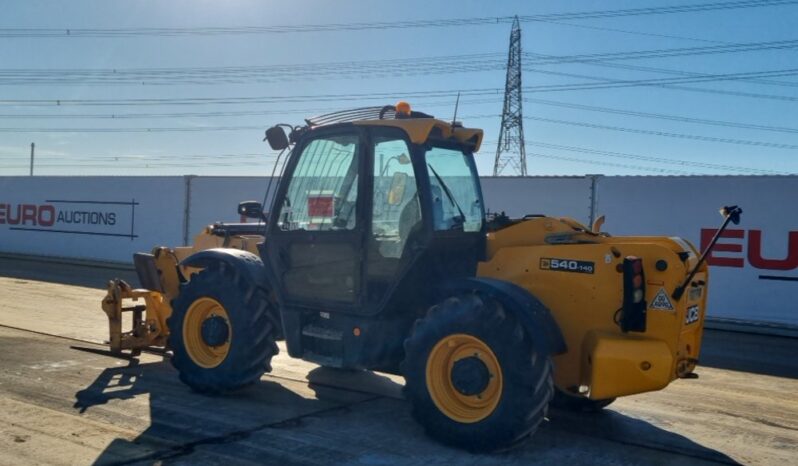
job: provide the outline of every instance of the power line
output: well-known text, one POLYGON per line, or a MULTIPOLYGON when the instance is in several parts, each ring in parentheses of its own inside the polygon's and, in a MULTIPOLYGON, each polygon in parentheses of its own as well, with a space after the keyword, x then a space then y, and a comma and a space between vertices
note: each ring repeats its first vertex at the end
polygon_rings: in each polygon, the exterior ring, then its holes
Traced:
MULTIPOLYGON (((228 105, 286 103, 322 102, 362 100, 387 100, 399 98, 433 98, 448 97, 453 98, 459 93, 464 96, 474 96, 501 95, 502 90, 498 88, 480 88, 482 89, 419 91, 405 91, 385 93, 366 93, 278 96, 224 97, 154 98, 122 99, 0 99, 0 106, 136 106, 167 105, 228 105)), ((534 92, 595 89, 642 86, 659 86, 683 90, 694 90, 740 96, 788 101, 798 101, 798 97, 713 89, 699 89, 675 85, 672 83, 686 83, 720 81, 727 80, 734 81, 760 77, 786 76, 798 74, 798 69, 789 69, 758 72, 748 72, 640 80, 615 80, 583 75, 572 75, 600 81, 604 84, 578 84, 548 85, 525 87, 525 91, 534 92)), ((549 73, 557 73, 544 70, 526 69, 530 71, 549 73)))
MULTIPOLYGON (((491 53, 458 55, 355 61, 293 64, 289 65, 205 67, 159 68, 58 69, 10 69, 0 70, 0 85, 124 85, 224 84, 252 82, 271 82, 302 79, 316 79, 322 76, 341 78, 360 76, 372 78, 504 70, 504 63, 499 54, 491 53), (405 66, 409 61, 414 66, 405 66)), ((650 58, 660 58, 792 48, 798 46, 798 39, 767 42, 743 43, 712 46, 556 56, 533 53, 523 54, 533 59, 527 65, 543 65, 577 63, 588 64, 599 62, 611 67, 701 77, 710 75, 604 62, 611 61, 650 58)), ((780 85, 798 86, 798 83, 781 82, 780 85)))
MULTIPOLYGON (((710 74, 689 71, 647 66, 635 65, 605 61, 578 62, 590 66, 591 66, 657 73, 684 76, 709 76, 710 74)), ((758 78, 744 78, 745 81, 778 86, 791 87, 798 87, 798 83, 790 81, 783 81, 769 80, 758 78)), ((578 77, 588 79, 611 81, 611 79, 570 73, 565 73, 546 71, 535 69, 530 69, 530 71, 573 77, 578 77)), ((531 56, 546 58, 558 58, 562 56, 533 53, 531 56)))
MULTIPOLYGON (((184 127, 122 127, 118 128, 108 127, 62 128, 57 127, 53 128, 0 128, 0 133, 104 133, 154 133, 177 132, 229 131, 245 131, 256 130, 263 131, 266 127, 262 125, 243 125, 239 126, 206 126, 184 127)), ((473 119, 499 115, 481 115, 472 117, 464 116, 461 118, 473 118, 473 119)))
POLYGON ((676 57, 690 55, 722 54, 752 51, 767 50, 792 49, 798 46, 798 40, 781 40, 776 41, 745 43, 736 43, 710 46, 632 51, 584 54, 564 56, 556 56, 549 58, 536 57, 532 54, 526 54, 536 59, 529 64, 539 65, 543 64, 584 63, 593 61, 620 60, 676 57))
MULTIPOLYGON (((158 118, 196 118, 219 117, 256 116, 294 114, 300 114, 304 116, 340 110, 340 107, 317 107, 313 108, 301 108, 265 110, 218 111, 204 112, 179 112, 157 113, 105 113, 79 114, 75 113, 61 114, 0 114, 0 119, 109 119, 116 120, 145 118, 149 119, 158 118)), ((460 106, 502 102, 500 98, 493 98, 489 99, 473 99, 460 101, 460 106)), ((452 101, 434 101, 422 103, 425 109, 445 107, 450 109, 454 105, 452 101)), ((421 102, 427 98, 419 98, 421 102)))
POLYGON ((263 104, 318 102, 335 102, 359 100, 371 100, 394 101, 398 98, 431 98, 456 97, 458 93, 465 97, 471 96, 502 95, 504 90, 498 88, 483 88, 479 89, 468 89, 459 91, 447 90, 423 91, 408 91, 373 93, 323 94, 312 95, 276 96, 200 97, 176 98, 147 98, 125 99, 0 99, 0 106, 139 106, 162 105, 224 105, 263 104))
MULTIPOLYGON (((78 156, 60 155, 48 155, 37 157, 37 161, 57 161, 82 162, 108 161, 113 162, 133 162, 167 160, 165 161, 184 160, 199 160, 224 158, 224 160, 246 158, 275 158, 277 153, 253 153, 231 154, 174 154, 126 155, 122 154, 118 155, 90 155, 82 154, 78 156)), ((0 161, 16 160, 22 158, 26 158, 28 155, 22 154, 18 156, 4 155, 0 155, 0 161)))
MULTIPOLYGON (((121 113, 99 114, 0 114, 0 119, 109 119, 113 120, 136 119, 177 118, 204 118, 250 116, 280 115, 297 114, 306 115, 337 110, 338 108, 328 107, 322 108, 243 111, 188 112, 156 113, 121 113)), ((787 133, 798 134, 798 128, 708 119, 679 115, 654 113, 607 107, 578 104, 526 97, 523 101, 541 105, 646 118, 667 120, 686 123, 787 133)), ((499 99, 478 99, 476 100, 461 101, 460 106, 468 104, 474 105, 501 102, 499 99)), ((446 107, 451 107, 452 103, 447 101, 424 103, 423 108, 446 107)), ((470 115, 470 119, 496 117, 497 114, 470 115)))
POLYGON ((527 145, 565 151, 597 155, 655 163, 697 168, 706 168, 716 170, 722 170, 746 173, 771 174, 779 174, 782 173, 770 170, 719 164, 678 159, 645 155, 639 154, 592 149, 581 147, 547 143, 539 141, 527 141, 527 145))
POLYGON ((534 68, 524 68, 525 71, 529 72, 586 79, 606 83, 601 85, 592 85, 584 83, 565 85, 550 85, 542 86, 537 89, 527 89, 531 92, 536 92, 608 89, 631 87, 659 87, 664 89, 754 98, 789 102, 798 101, 798 97, 779 94, 768 94, 726 90, 714 88, 703 88, 671 84, 675 82, 685 83, 698 82, 727 81, 750 81, 762 76, 781 76, 780 72, 753 72, 758 74, 740 74, 714 75, 702 74, 693 79, 681 78, 681 82, 675 78, 670 78, 639 80, 620 80, 589 75, 553 71, 534 68), (671 79, 666 82, 662 79, 671 79))
POLYGON ((674 170, 665 168, 649 167, 639 165, 625 164, 603 161, 566 156, 563 156, 530 152, 529 155, 535 157, 545 158, 563 161, 582 163, 592 165, 598 165, 652 172, 675 175, 688 175, 693 173, 680 170, 674 170))
POLYGON ((530 120, 558 124, 576 126, 596 129, 616 131, 666 137, 697 140, 711 142, 741 145, 757 146, 793 150, 798 149, 798 145, 794 144, 786 144, 761 141, 747 140, 728 138, 723 138, 699 135, 666 132, 654 130, 646 130, 597 124, 591 123, 562 120, 539 117, 525 117, 526 120, 530 120))
MULTIPOLYGON (((513 20, 512 16, 494 17, 448 18, 396 21, 292 25, 256 26, 202 27, 149 27, 127 28, 0 28, 0 38, 34 38, 97 37, 103 38, 152 36, 161 37, 273 34, 320 32, 357 31, 420 28, 431 28, 510 24, 513 20)), ((665 6, 607 10, 600 10, 554 13, 518 16, 520 22, 597 19, 635 16, 689 13, 792 5, 798 2, 791 0, 748 0, 665 6)))
POLYGON ((528 92, 540 92, 563 91, 601 89, 646 86, 656 86, 670 84, 695 83, 722 81, 737 81, 757 77, 766 77, 793 76, 798 75, 798 68, 790 69, 750 72, 710 74, 699 76, 690 76, 666 78, 658 78, 634 80, 607 80, 600 84, 592 83, 558 84, 550 85, 528 86, 523 89, 528 92))
POLYGON ((217 131, 233 131, 256 130, 263 130, 264 126, 199 126, 197 127, 160 127, 138 128, 0 128, 0 133, 151 133, 174 132, 194 132, 217 131))
POLYGON ((10 69, 0 70, 0 84, 7 85, 76 84, 100 84, 104 85, 131 84, 169 85, 178 84, 222 84, 253 81, 262 82, 303 79, 316 79, 322 76, 346 77, 359 75, 373 77, 395 77, 456 72, 472 72, 503 69, 503 61, 500 54, 490 53, 475 54, 336 62, 307 63, 284 65, 205 67, 155 68, 28 69, 10 69))
POLYGON ((798 128, 754 124, 707 119, 683 116, 635 111, 613 108, 570 103, 540 99, 528 98, 524 98, 525 102, 533 103, 543 105, 575 109, 632 116, 646 118, 661 119, 687 123, 691 123, 707 125, 759 130, 789 133, 798 133, 798 128))

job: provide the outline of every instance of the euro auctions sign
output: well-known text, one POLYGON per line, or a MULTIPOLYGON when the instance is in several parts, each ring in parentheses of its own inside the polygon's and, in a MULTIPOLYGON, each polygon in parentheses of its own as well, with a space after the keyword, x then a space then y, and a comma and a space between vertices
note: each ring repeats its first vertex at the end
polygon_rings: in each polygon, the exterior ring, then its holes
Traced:
POLYGON ((22 231, 34 231, 61 234, 91 235, 124 237, 132 239, 136 238, 135 227, 135 209, 138 204, 134 198, 128 201, 116 201, 73 199, 49 199, 39 203, 7 203, 0 200, 0 226, 7 225, 9 230, 22 231))
POLYGON ((0 177, 0 253, 5 253, 130 263, 134 252, 147 252, 157 245, 182 245, 184 238, 184 218, 186 210, 186 186, 184 177, 64 177, 36 176, 32 177, 0 177))

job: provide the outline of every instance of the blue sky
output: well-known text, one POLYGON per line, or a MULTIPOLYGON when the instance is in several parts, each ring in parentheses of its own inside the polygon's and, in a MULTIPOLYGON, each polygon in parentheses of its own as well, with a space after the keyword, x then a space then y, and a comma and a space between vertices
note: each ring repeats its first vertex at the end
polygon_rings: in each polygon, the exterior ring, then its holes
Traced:
MULTIPOLYGON (((315 75, 313 70, 269 82, 215 83, 53 84, 10 83, 0 75, 0 100, 98 100, 341 95, 383 93, 390 97, 368 100, 353 98, 225 105, 0 105, 0 175, 26 175, 30 142, 37 143, 37 174, 202 175, 260 175, 269 173, 273 155, 262 140, 262 129, 279 122, 299 123, 303 117, 333 109, 392 103, 412 92, 502 89, 510 25, 503 23, 447 27, 241 35, 97 37, 0 37, 0 73, 18 69, 48 71, 57 78, 59 69, 123 70, 128 69, 263 66, 394 60, 398 62, 362 73, 331 70, 315 75), (165 132, 18 132, 11 129, 148 129, 243 127, 254 129, 165 132), (456 70, 444 66, 430 72, 433 61, 420 59, 468 54, 456 70)), ((643 86, 622 88, 525 92, 524 115, 535 120, 525 120, 529 175, 728 173, 798 173, 798 76, 787 72, 764 83, 744 80, 685 84, 693 88, 761 95, 757 97, 643 86), (733 123, 714 125, 639 116, 639 112, 733 123), (595 111, 595 107, 638 113, 633 115, 595 111)), ((4 1, 0 28, 102 29, 273 26, 510 16, 707 3, 711 0, 657 1, 486 2, 378 1, 74 1, 4 1)), ((524 53, 562 56, 797 40, 798 4, 685 13, 521 23, 524 53)), ((681 72, 724 74, 798 69, 798 49, 793 44, 781 49, 612 61, 617 64, 660 68, 681 72)), ((524 87, 597 82, 589 79, 551 74, 564 73, 614 80, 672 78, 677 75, 576 63, 532 64, 532 55, 525 55, 524 87)), ((459 114, 465 125, 484 128, 486 141, 477 158, 481 174, 491 174, 502 105, 500 92, 462 98, 459 114)), ((448 119, 452 116, 454 96, 407 98, 414 108, 448 119)))

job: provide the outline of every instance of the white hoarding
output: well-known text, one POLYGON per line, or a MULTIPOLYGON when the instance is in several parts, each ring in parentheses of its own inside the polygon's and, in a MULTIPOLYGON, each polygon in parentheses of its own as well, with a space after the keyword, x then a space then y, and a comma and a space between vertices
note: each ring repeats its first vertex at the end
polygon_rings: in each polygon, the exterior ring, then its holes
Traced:
POLYGON ((710 291, 708 315, 712 317, 794 325, 798 324, 798 212, 792 203, 798 196, 798 177, 775 177, 605 177, 598 180, 597 215, 606 214, 605 231, 619 235, 670 235, 684 237, 698 247, 706 246, 722 220, 717 210, 724 205, 740 205, 744 211, 740 225, 730 225, 710 259, 710 291))
POLYGON ((0 252, 118 262, 131 262, 133 252, 148 251, 156 244, 175 244, 181 240, 183 228, 183 209, 185 193, 183 177, 0 177, 0 252))
MULTIPOLYGON (((798 177, 595 177, 557 177, 511 178, 484 177, 482 183, 487 208, 494 212, 504 211, 511 216, 538 214, 572 217, 585 224, 602 213, 608 217, 603 230, 618 235, 655 235, 682 236, 700 247, 705 246, 722 219, 716 212, 721 205, 740 204, 745 212, 740 226, 731 226, 710 258, 711 278, 708 316, 798 326, 798 306, 793 296, 798 290, 798 211, 789 204, 798 194, 798 177)), ((180 245, 214 221, 242 221, 235 208, 243 200, 262 200, 269 178, 263 177, 0 177, 0 252, 131 263, 132 252, 149 250, 156 245, 180 245)))
MULTIPOLYGON (((206 226, 218 221, 230 222, 253 221, 241 218, 236 211, 240 201, 255 200, 262 203, 269 181, 269 177, 191 177, 189 181, 190 203, 188 225, 188 237, 189 241, 206 226)), ((275 182, 272 186, 272 192, 274 189, 275 182)), ((267 203, 265 210, 269 208, 267 203)))
MULTIPOLYGON (((484 177, 481 182, 487 208, 492 212, 504 211, 511 216, 521 216, 527 214, 546 214, 556 216, 569 216, 585 223, 589 222, 591 202, 591 178, 583 177, 544 177, 528 178, 484 177)), ((245 200, 253 200, 262 201, 269 179, 265 177, 192 177, 190 180, 189 239, 207 225, 217 221, 242 221, 236 211, 238 203, 245 200)))
POLYGON ((571 217, 583 223, 588 223, 590 219, 591 201, 591 189, 592 179, 588 177, 536 177, 532 178, 490 177, 483 177, 481 181, 486 207, 492 212, 498 212, 505 211, 510 217, 518 217, 528 214, 543 214, 559 217, 571 217))

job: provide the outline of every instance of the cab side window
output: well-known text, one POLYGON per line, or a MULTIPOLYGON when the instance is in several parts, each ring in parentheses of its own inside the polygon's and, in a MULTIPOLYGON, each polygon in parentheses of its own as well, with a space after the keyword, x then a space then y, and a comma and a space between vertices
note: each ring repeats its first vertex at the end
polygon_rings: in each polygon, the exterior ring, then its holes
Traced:
POLYGON ((376 137, 374 144, 374 179, 373 186, 372 235, 380 255, 385 258, 401 258, 409 235, 421 226, 421 213, 413 167, 411 163, 409 148, 404 140, 390 137, 376 137))

